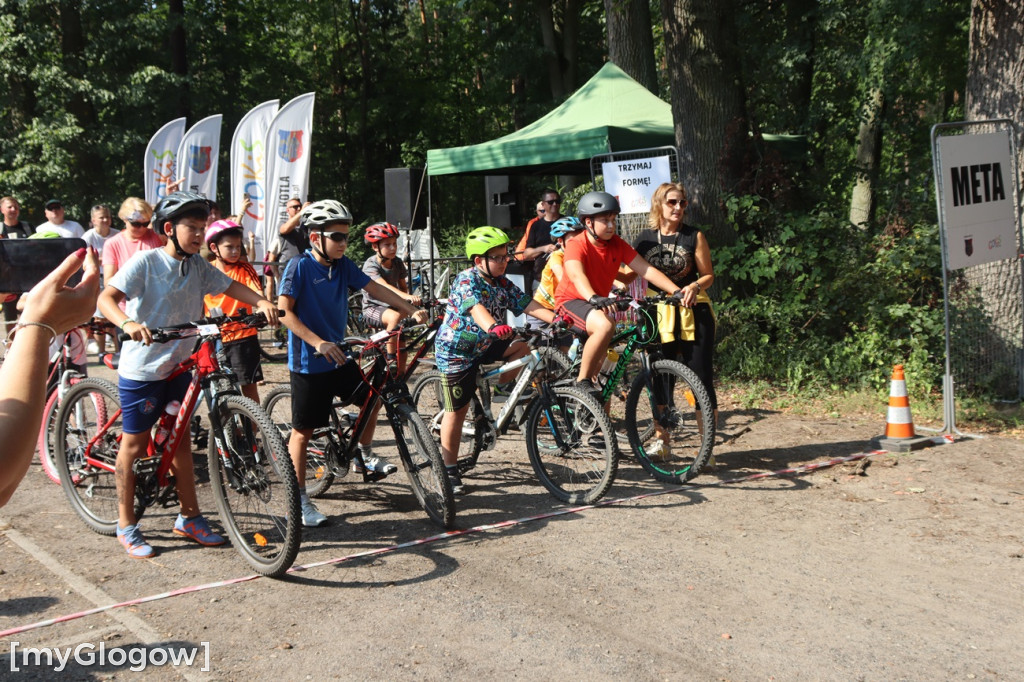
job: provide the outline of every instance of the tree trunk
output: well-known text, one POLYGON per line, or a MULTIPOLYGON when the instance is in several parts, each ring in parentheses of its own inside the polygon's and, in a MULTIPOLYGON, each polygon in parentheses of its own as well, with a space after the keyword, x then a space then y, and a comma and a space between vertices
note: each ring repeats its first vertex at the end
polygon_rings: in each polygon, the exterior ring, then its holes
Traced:
POLYGON ((171 68, 173 73, 182 77, 182 83, 177 89, 177 116, 191 118, 189 90, 188 81, 188 67, 185 23, 184 0, 169 0, 169 44, 171 56, 171 68))
MULTIPOLYGON (((63 0, 60 4, 61 50, 62 64, 66 73, 79 81, 87 80, 85 51, 86 43, 79 11, 79 3, 63 0)), ((87 196, 97 196, 105 189, 102 184, 102 162, 95 149, 90 135, 86 134, 78 144, 72 145, 70 150, 75 163, 71 173, 78 179, 76 187, 87 196)), ((78 126, 85 132, 95 130, 98 124, 96 111, 91 101, 80 90, 69 93, 66 110, 74 116, 78 126)))
POLYGON ((736 50, 737 42, 734 22, 735 0, 662 0, 662 12, 669 76, 672 85, 671 104, 680 159, 679 176, 689 195, 688 222, 712 226, 720 237, 716 243, 730 243, 735 235, 725 219, 722 194, 733 189, 739 176, 736 168, 729 168, 725 157, 736 153, 732 150, 749 145, 748 127, 745 115, 745 100, 736 50))
POLYGON ((649 0, 604 0, 606 15, 608 52, 610 60, 654 94, 658 94, 658 88, 649 0))
POLYGON ((859 129, 856 156, 856 178, 851 198, 849 219, 852 224, 865 231, 870 225, 875 213, 874 187, 880 161, 882 136, 882 113, 884 105, 884 96, 881 88, 877 86, 870 91, 868 101, 864 103, 859 129))
MULTIPOLYGON (((1024 21, 1018 0, 973 0, 971 9, 970 48, 966 95, 966 120, 1005 118, 1013 121, 1017 152, 1018 188, 1024 186, 1024 101, 1024 21)), ((988 312, 1004 341, 1020 351, 1024 326, 1022 317, 1021 261, 1007 260, 967 269, 964 273, 970 283, 979 287, 988 312)), ((1018 230, 1021 219, 1018 205, 1018 230)))

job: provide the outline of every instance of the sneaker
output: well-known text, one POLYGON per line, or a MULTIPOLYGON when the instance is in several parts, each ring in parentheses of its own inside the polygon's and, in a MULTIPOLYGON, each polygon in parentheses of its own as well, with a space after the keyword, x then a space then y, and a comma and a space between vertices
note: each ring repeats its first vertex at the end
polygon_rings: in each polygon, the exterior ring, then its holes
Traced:
POLYGON ((87 345, 87 352, 94 354, 99 354, 99 347, 98 342, 94 339, 90 339, 87 345))
POLYGON ((586 444, 590 447, 596 450, 605 450, 607 442, 603 435, 597 434, 592 434, 586 438, 586 444))
POLYGON ((502 396, 506 397, 510 395, 512 390, 515 385, 515 381, 511 382, 501 383, 496 384, 493 388, 493 396, 502 396))
MULTIPOLYGON (((375 473, 381 473, 388 475, 398 471, 397 466, 382 457, 371 455, 362 457, 362 464, 365 464, 365 470, 375 473)), ((364 469, 358 459, 353 459, 351 467, 353 473, 363 473, 364 469)))
POLYGON ((671 457, 671 449, 668 443, 667 443, 661 439, 657 439, 646 449, 648 460, 655 462, 663 462, 668 461, 671 457))
POLYGON ((313 502, 308 499, 304 499, 301 503, 302 522, 304 527, 318 527, 327 521, 327 517, 319 511, 313 502))
POLYGON ((187 519, 179 514, 174 525, 173 532, 177 534, 191 539, 204 546, 216 546, 225 544, 226 540, 225 538, 213 532, 205 518, 201 515, 187 519))
POLYGON ((453 495, 464 495, 466 491, 460 474, 456 468, 449 469, 445 468, 450 482, 453 495))
POLYGON ((151 558, 154 554, 154 550, 145 540, 138 525, 135 524, 122 528, 118 525, 116 531, 117 537, 129 556, 133 558, 151 558))
POLYGON ((602 393, 601 389, 595 385, 593 381, 589 379, 584 379, 575 383, 575 387, 589 394, 600 404, 603 402, 601 393, 602 393))

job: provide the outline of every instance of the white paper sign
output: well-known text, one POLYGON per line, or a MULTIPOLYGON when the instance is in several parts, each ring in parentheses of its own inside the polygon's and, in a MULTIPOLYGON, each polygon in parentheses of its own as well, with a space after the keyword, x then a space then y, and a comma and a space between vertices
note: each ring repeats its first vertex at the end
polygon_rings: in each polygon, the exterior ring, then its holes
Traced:
POLYGON ((938 139, 942 193, 943 226, 945 230, 948 268, 952 270, 995 261, 1015 258, 1017 254, 1017 228, 1013 203, 1015 178, 1008 130, 993 133, 942 136, 938 139))
POLYGON ((668 156, 658 156, 648 158, 606 162, 602 164, 605 191, 617 197, 622 213, 645 213, 650 211, 650 200, 655 190, 660 184, 671 181, 671 173, 668 156))

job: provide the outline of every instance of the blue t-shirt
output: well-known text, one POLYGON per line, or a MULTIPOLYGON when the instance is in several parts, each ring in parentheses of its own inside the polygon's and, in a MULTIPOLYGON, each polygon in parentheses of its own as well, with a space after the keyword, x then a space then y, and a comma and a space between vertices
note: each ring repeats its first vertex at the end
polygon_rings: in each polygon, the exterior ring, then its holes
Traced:
POLYGON ((473 321, 470 310, 478 303, 484 306, 499 324, 505 323, 507 310, 518 316, 523 313, 531 298, 503 275, 490 284, 474 266, 458 274, 450 289, 444 318, 435 340, 435 359, 438 370, 444 374, 455 374, 468 370, 476 360, 492 345, 493 339, 473 321))
MULTIPOLYGON (((127 295, 126 312, 128 316, 152 329, 194 321, 203 316, 203 297, 208 294, 220 294, 230 287, 233 280, 198 255, 190 257, 186 276, 179 273, 180 262, 160 248, 137 252, 121 267, 108 284, 127 295)), ((156 381, 166 379, 176 366, 191 354, 196 340, 189 338, 165 343, 154 343, 149 346, 133 341, 123 343, 118 371, 120 376, 137 381, 156 381)))
MULTIPOLYGON (((312 331, 326 341, 342 341, 346 336, 349 288, 362 289, 372 280, 353 262, 345 256, 328 268, 317 262, 311 251, 306 252, 288 262, 277 293, 294 299, 294 314, 312 331)), ((289 330, 288 363, 290 371, 306 374, 323 373, 337 368, 332 362, 322 357, 314 357, 316 349, 289 330)))

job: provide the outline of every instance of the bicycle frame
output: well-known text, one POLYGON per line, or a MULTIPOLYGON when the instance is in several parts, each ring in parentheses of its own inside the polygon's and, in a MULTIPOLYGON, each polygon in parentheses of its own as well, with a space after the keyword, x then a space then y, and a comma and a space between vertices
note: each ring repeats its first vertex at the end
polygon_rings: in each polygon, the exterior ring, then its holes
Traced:
MULTIPOLYGON (((137 476, 155 476, 156 491, 145 491, 136 481, 136 496, 149 493, 153 495, 150 499, 142 499, 146 506, 166 499, 174 481, 170 473, 174 455, 183 437, 190 434, 191 417, 197 406, 200 392, 206 397, 212 426, 211 433, 219 439, 214 403, 219 396, 239 393, 233 376, 222 370, 215 349, 215 338, 221 334, 216 324, 197 326, 200 335, 192 355, 177 366, 168 378, 169 380, 195 369, 179 410, 166 440, 162 446, 157 446, 151 438, 148 443, 146 456, 135 460, 132 467, 137 476), (218 391, 215 379, 228 379, 232 388, 218 391)), ((119 407, 86 446, 85 461, 90 465, 110 471, 115 470, 106 463, 91 457, 92 448, 99 439, 103 437, 120 416, 123 410, 119 407)), ((119 444, 122 434, 118 434, 119 444)))

